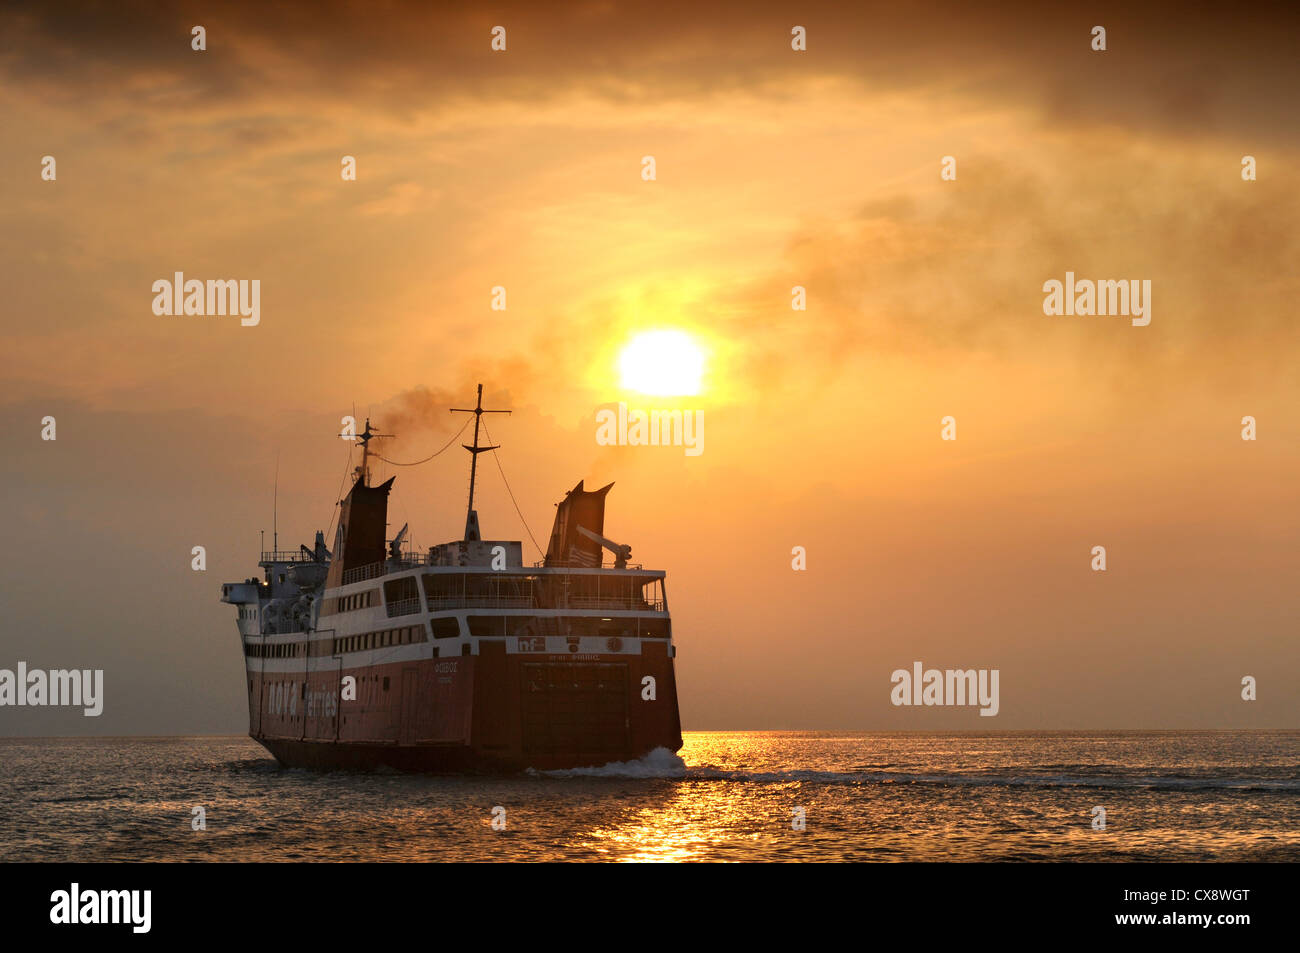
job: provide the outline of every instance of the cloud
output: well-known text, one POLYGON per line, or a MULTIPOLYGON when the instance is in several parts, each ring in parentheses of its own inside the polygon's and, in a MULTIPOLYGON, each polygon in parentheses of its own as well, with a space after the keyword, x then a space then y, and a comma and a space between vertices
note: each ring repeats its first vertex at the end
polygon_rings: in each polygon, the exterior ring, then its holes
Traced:
POLYGON ((28 4, 10 8, 0 23, 8 40, 0 64, 8 81, 53 104, 82 108, 89 103, 193 114, 296 100, 320 108, 332 105, 404 118, 459 109, 464 102, 539 102, 569 98, 577 91, 623 105, 645 106, 669 100, 699 100, 747 91, 789 96, 804 82, 849 77, 870 95, 939 91, 954 99, 1015 101, 1034 109, 1046 125, 1112 125, 1196 137, 1208 131, 1253 131, 1269 143, 1295 140, 1291 95, 1300 71, 1288 39, 1295 8, 1189 8, 1184 4, 1094 4, 1084 17, 1064 7, 1019 2, 980 8, 958 3, 874 4, 808 3, 793 9, 779 2, 661 3, 495 4, 489 11, 470 5, 309 3, 272 5, 246 0, 227 4, 28 4), (796 19, 808 29, 808 52, 791 52, 790 30, 796 19), (190 26, 200 23, 209 31, 207 53, 190 50, 190 26), (499 23, 508 27, 508 51, 493 54, 489 30, 499 23), (1092 52, 1090 30, 1098 22, 1108 28, 1108 51, 1092 52))

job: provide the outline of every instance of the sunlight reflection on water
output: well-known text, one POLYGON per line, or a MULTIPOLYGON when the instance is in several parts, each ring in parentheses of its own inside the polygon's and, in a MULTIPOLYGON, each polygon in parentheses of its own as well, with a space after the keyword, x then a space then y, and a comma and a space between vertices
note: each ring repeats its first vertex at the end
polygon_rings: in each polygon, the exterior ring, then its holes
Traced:
POLYGON ((13 739, 0 741, 6 772, 0 779, 0 855, 13 860, 271 860, 368 861, 598 860, 630 862, 806 860, 1297 860, 1300 851, 1300 732, 1151 732, 956 734, 792 732, 689 732, 680 757, 661 750, 637 762, 581 770, 492 777, 440 777, 312 772, 282 769, 248 738, 96 739, 13 739), (191 831, 191 807, 205 807, 208 830, 191 831), (1106 806, 1107 830, 1090 829, 1092 806, 1106 806), (507 829, 495 832, 490 823, 493 806, 506 808, 507 829), (794 808, 805 810, 806 830, 791 830, 794 808))

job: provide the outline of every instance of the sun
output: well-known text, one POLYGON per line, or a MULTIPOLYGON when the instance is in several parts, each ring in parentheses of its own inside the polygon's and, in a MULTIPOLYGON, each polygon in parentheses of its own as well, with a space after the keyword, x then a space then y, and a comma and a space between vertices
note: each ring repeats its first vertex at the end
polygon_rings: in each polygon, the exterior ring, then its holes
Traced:
POLYGON ((677 330, 657 330, 638 334, 623 348, 618 360, 622 388, 645 394, 661 396, 694 396, 700 393, 705 360, 704 353, 688 333, 677 330))

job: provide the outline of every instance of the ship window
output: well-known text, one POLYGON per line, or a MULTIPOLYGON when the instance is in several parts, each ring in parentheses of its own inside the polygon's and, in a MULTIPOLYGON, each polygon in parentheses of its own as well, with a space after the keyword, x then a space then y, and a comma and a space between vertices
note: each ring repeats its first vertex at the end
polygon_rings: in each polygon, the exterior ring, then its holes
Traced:
POLYGON ((452 617, 434 618, 430 624, 434 638, 441 638, 458 637, 460 633, 459 626, 456 618, 452 617))
POLYGON ((390 680, 388 676, 383 676, 383 690, 388 692, 390 684, 390 680))

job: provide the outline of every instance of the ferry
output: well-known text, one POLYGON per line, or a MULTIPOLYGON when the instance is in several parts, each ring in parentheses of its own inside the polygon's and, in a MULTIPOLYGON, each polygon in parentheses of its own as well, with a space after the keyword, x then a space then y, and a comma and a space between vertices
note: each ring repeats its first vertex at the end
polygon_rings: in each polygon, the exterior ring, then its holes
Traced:
POLYGON ((631 548, 604 536, 605 499, 614 484, 588 491, 581 480, 559 500, 544 560, 525 567, 521 541, 482 539, 473 501, 478 455, 499 449, 478 442, 483 406, 480 384, 475 408, 450 408, 473 414, 469 497, 463 538, 414 552, 405 544, 407 526, 388 536, 387 505, 395 477, 373 486, 370 480, 371 441, 381 436, 367 423, 360 435, 361 461, 339 510, 332 551, 319 530, 312 547, 260 553, 261 576, 221 585, 221 601, 234 606, 245 660, 251 736, 285 766, 325 770, 393 770, 413 772, 507 772, 577 768, 638 759, 661 747, 676 753, 682 744, 665 573, 630 562, 631 548))

